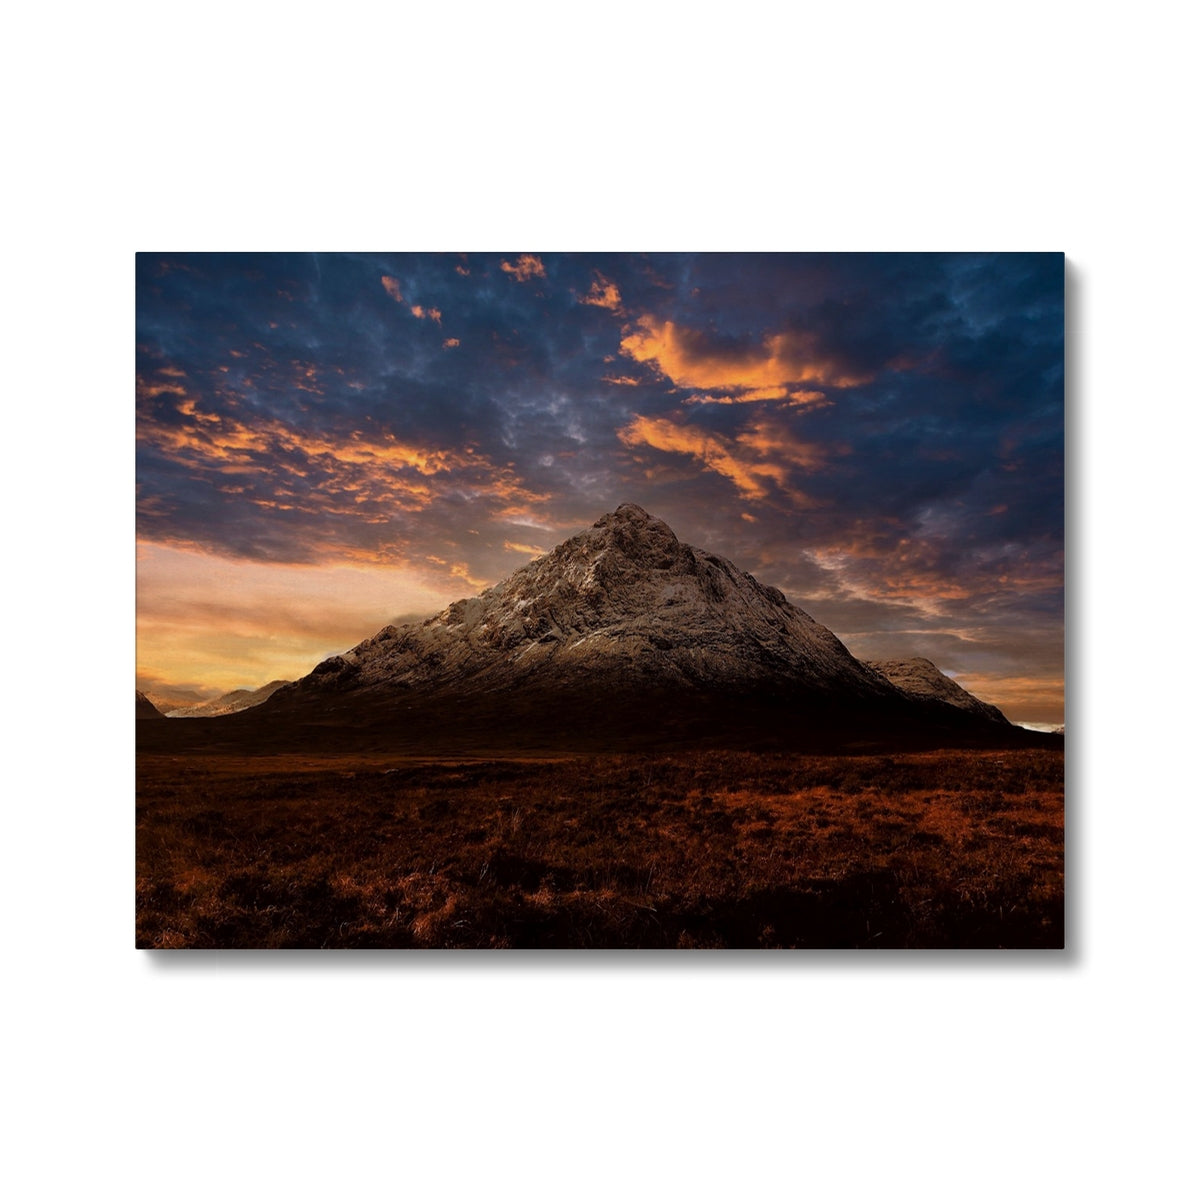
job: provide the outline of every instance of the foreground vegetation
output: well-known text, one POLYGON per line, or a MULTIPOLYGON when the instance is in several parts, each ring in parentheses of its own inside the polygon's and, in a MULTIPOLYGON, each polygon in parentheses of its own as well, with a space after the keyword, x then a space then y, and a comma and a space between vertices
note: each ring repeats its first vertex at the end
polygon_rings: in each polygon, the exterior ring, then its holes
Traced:
POLYGON ((1055 947, 1063 945, 1063 757, 1059 751, 1034 749, 840 757, 722 753, 611 756, 518 761, 142 755, 137 772, 137 944, 141 947, 1055 947))

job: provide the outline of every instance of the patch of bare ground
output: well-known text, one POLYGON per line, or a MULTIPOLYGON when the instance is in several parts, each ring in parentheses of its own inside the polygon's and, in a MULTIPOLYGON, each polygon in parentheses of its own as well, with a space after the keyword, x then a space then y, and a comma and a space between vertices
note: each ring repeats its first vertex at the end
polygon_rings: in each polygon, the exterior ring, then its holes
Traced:
POLYGON ((158 948, 363 947, 851 948, 1060 947, 1063 943, 1063 758, 1056 750, 1008 750, 835 757, 717 752, 503 760, 288 756, 268 758, 143 754, 139 760, 137 810, 137 946, 158 948))

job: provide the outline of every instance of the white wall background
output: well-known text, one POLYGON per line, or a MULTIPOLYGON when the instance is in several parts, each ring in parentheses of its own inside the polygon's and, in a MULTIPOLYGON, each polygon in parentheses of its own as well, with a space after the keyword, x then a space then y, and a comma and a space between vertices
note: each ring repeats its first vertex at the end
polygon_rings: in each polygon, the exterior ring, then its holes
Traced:
POLYGON ((1179 1194, 1186 1178, 1196 1053, 1190 975, 1196 776, 1183 765, 1193 732, 1197 270, 1193 34, 1182 5, 1148 0, 1135 9, 1066 3, 774 5, 750 1, 722 8, 608 0, 607 4, 293 5, 235 3, 21 6, 6 17, 4 333, 6 576, 4 901, 8 1014, 6 1170, 21 1197, 338 1195, 1047 1197, 1068 1194, 1179 1194), (562 956, 155 956, 133 950, 133 256, 136 250, 327 249, 1064 249, 1069 267, 1069 951, 1066 955, 562 956))

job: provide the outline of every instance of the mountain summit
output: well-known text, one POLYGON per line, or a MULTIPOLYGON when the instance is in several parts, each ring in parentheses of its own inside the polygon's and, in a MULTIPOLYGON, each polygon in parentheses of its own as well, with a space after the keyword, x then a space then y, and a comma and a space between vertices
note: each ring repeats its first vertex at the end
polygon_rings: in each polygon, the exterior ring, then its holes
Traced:
POLYGON ((911 693, 856 659, 833 634, 798 607, 724 558, 681 542, 667 524, 633 503, 624 505, 474 598, 460 600, 421 624, 390 625, 345 653, 334 656, 254 709, 200 725, 221 727, 221 735, 282 739, 338 736, 381 748, 502 754, 515 749, 626 749, 710 746, 812 750, 995 742, 1018 733, 970 708, 911 693))

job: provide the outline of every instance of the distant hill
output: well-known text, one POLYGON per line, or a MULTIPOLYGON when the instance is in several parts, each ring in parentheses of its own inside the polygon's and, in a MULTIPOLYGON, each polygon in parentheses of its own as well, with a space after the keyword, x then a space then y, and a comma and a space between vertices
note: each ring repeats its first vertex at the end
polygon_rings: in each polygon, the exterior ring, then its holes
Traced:
POLYGON ((188 707, 207 702, 213 696, 192 689, 163 684, 157 681, 154 685, 143 690, 147 697, 164 716, 179 708, 188 707))
POLYGON ((160 719, 164 717, 163 713, 159 711, 143 692, 136 691, 136 719, 160 719))
POLYGON ((940 671, 932 661, 920 656, 898 660, 869 660, 866 665, 881 675, 906 694, 920 701, 947 705, 992 721, 1008 725, 1008 721, 1000 709, 978 699, 940 671))
POLYGON ((264 702, 280 688, 289 682, 285 680, 275 680, 255 690, 237 689, 211 700, 191 705, 172 708, 164 714, 172 718, 189 717, 213 717, 226 715, 254 707, 264 702))

